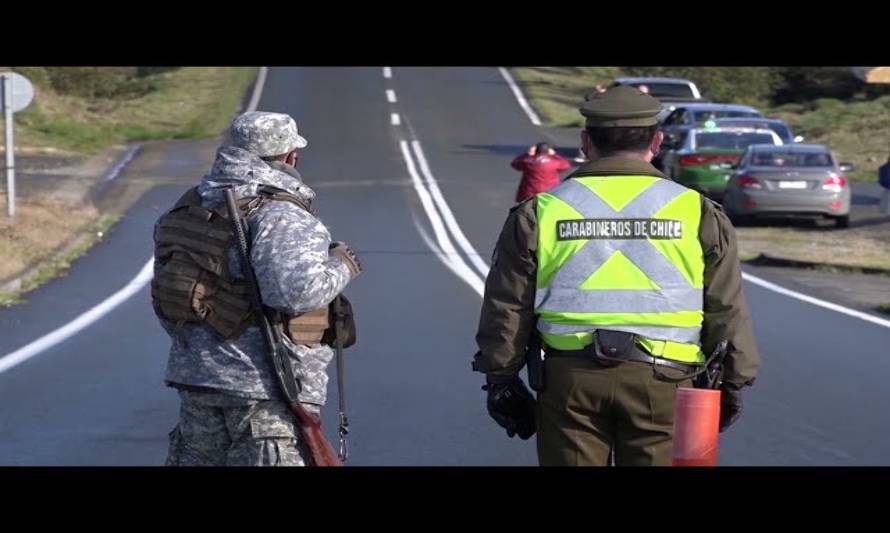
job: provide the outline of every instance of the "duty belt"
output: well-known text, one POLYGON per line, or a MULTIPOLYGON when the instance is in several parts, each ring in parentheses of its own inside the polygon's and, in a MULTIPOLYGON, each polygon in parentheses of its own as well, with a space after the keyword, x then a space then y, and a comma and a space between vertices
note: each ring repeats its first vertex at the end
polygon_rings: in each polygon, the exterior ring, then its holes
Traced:
MULTIPOLYGON (((647 353, 635 346, 619 359, 614 359, 615 362, 626 361, 638 362, 675 369, 681 371, 685 374, 692 373, 699 369, 701 365, 692 365, 682 363, 659 357, 655 357, 647 353)), ((592 343, 583 349, 579 350, 566 351, 547 348, 546 353, 546 357, 571 357, 598 360, 599 358, 596 353, 594 344, 592 343)))

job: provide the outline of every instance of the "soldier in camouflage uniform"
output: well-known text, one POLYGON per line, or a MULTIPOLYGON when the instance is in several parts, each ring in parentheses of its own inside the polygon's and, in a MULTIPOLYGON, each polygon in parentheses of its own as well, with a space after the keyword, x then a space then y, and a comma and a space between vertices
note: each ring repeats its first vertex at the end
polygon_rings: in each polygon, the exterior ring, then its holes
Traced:
MULTIPOLYGON (((172 340, 165 380, 168 386, 178 389, 181 399, 180 421, 170 434, 168 466, 220 465, 239 466, 300 466, 304 464, 298 427, 283 401, 260 330, 252 323, 232 339, 222 340, 206 324, 160 319, 172 340)), ((251 239, 251 257, 263 303, 285 315, 298 315, 326 307, 361 270, 358 260, 344 243, 332 243, 326 226, 310 212, 284 200, 265 203, 248 220, 251 239)), ((315 194, 295 171, 296 150, 307 146, 307 141, 298 134, 296 123, 289 115, 251 111, 236 118, 231 127, 231 144, 219 150, 211 171, 198 186, 202 207, 209 209, 224 202, 224 188, 232 187, 237 196, 255 196, 259 187, 270 186, 286 191, 310 206, 315 194)), ((296 344, 285 336, 294 370, 302 386, 300 400, 308 411, 318 413, 326 398, 326 368, 334 355, 331 347, 321 344, 296 344)), ((229 270, 234 277, 244 277, 237 250, 233 245, 228 252, 229 270)))

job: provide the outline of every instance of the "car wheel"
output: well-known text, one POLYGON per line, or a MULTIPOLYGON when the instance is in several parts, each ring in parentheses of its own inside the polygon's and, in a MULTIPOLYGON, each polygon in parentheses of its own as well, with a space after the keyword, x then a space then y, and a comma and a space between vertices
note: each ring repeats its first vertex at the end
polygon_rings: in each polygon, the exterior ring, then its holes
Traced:
POLYGON ((849 228, 849 215, 845 215, 841 216, 832 217, 835 223, 835 227, 840 229, 849 228))

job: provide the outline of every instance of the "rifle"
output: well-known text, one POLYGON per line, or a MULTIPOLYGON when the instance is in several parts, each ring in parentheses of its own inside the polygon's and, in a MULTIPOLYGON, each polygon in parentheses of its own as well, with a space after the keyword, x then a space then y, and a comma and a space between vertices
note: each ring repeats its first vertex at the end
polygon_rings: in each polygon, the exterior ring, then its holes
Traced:
POLYGON ((334 331, 334 342, 336 353, 337 376, 338 382, 339 440, 339 458, 345 463, 348 458, 348 445, 347 438, 349 431, 349 425, 346 414, 345 385, 343 347, 343 341, 342 322, 344 317, 342 309, 341 299, 339 296, 334 299, 332 304, 334 331))
POLYGON ((247 237, 249 229, 238 208, 231 188, 226 188, 225 193, 228 213, 233 225, 240 257, 248 287, 248 293, 256 315, 257 324, 261 332, 282 392, 288 408, 297 420, 301 438, 309 452, 309 462, 314 466, 343 466, 321 428, 320 417, 305 410, 298 398, 301 386, 295 375, 288 359, 288 349, 282 339, 280 330, 275 326, 263 304, 250 258, 250 252, 247 237))

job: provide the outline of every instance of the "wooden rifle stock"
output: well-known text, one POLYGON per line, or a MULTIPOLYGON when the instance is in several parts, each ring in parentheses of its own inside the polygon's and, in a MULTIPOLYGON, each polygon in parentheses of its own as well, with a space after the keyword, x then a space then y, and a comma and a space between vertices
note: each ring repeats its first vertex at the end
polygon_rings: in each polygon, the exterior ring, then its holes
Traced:
POLYGON ((259 326, 283 394, 289 409, 296 418, 301 440, 309 454, 308 461, 312 466, 344 466, 322 431, 320 417, 305 410, 298 399, 300 385, 291 368, 286 346, 282 341, 280 331, 269 317, 263 304, 250 258, 246 225, 237 206, 231 189, 226 189, 225 193, 228 213, 234 228, 240 258, 245 270, 245 276, 259 326))

